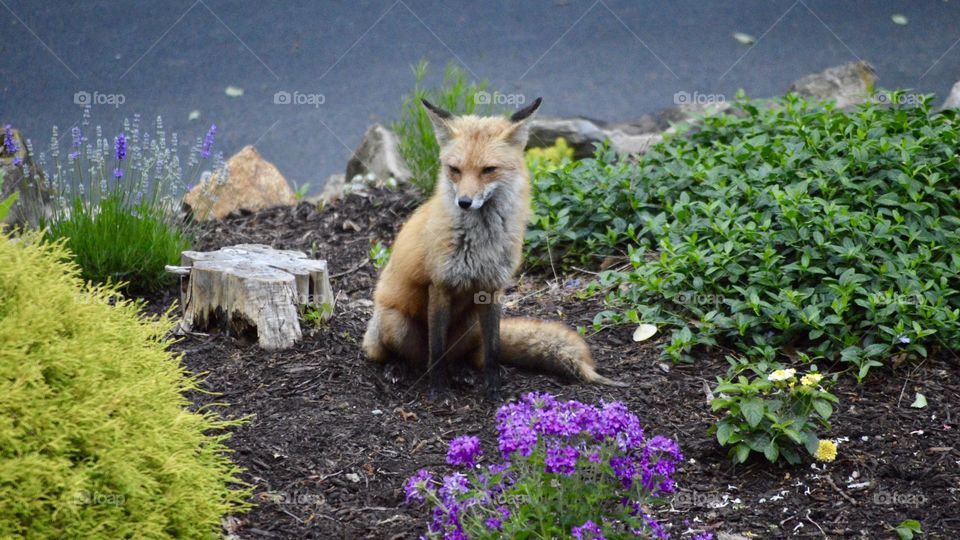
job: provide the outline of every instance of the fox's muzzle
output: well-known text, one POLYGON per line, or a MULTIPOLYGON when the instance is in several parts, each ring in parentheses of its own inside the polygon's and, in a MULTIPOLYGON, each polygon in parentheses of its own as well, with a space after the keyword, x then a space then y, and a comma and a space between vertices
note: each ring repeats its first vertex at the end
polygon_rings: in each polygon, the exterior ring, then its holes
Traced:
POLYGON ((491 183, 484 189, 475 195, 455 194, 455 201, 458 207, 464 210, 479 210, 491 197, 499 184, 496 183, 491 183))

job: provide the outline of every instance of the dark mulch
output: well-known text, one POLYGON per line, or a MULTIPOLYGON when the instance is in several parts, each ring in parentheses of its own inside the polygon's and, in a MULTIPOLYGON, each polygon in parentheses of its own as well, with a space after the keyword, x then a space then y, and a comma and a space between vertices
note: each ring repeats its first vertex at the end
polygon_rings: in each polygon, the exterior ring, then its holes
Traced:
MULTIPOLYGON (((205 374, 205 386, 218 395, 195 394, 196 404, 220 403, 225 418, 254 417, 228 441, 255 492, 258 506, 228 527, 241 538, 414 538, 424 530, 425 512, 403 505, 402 483, 419 468, 444 468, 445 442, 457 434, 478 433, 489 451, 494 451, 492 418, 497 405, 484 401, 478 376, 462 372, 447 403, 427 403, 425 385, 418 374, 401 368, 383 370, 366 361, 360 349, 376 274, 368 255, 371 239, 389 242, 412 205, 410 196, 383 190, 366 198, 353 195, 320 211, 308 204, 234 217, 207 227, 197 248, 210 249, 237 243, 261 243, 302 250, 329 261, 339 297, 335 317, 293 349, 272 354, 228 336, 189 336, 177 345, 191 371, 205 374)), ((921 520, 927 538, 960 538, 960 361, 948 352, 917 366, 876 372, 863 387, 846 380, 835 391, 842 399, 831 436, 841 440, 838 460, 825 466, 778 467, 759 460, 734 467, 707 431, 716 418, 707 405, 704 388, 727 368, 722 351, 702 355, 694 365, 671 365, 660 360, 656 343, 634 344, 629 328, 610 328, 587 338, 603 373, 631 382, 629 390, 563 383, 549 376, 506 369, 504 393, 509 397, 535 390, 590 402, 620 399, 639 415, 648 432, 677 438, 688 460, 678 474, 681 492, 672 508, 664 508, 657 515, 670 524, 675 538, 688 538, 686 522, 696 529, 758 537, 892 538, 888 528, 908 518, 921 520), (923 410, 909 407, 917 391, 924 394, 930 404, 923 410)), ((602 306, 601 298, 579 298, 577 290, 554 285, 544 276, 523 276, 508 298, 507 313, 565 319, 570 325, 587 325, 602 306)), ((153 305, 169 303, 172 293, 153 305)))

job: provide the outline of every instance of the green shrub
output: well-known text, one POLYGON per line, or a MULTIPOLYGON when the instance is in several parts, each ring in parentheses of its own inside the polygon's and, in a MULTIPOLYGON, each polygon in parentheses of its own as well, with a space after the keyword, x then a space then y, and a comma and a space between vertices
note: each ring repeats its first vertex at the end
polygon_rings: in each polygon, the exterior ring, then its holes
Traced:
POLYGON ((126 283, 125 289, 135 293, 152 291, 173 283, 175 277, 164 270, 167 264, 178 264, 182 252, 191 247, 191 238, 188 231, 171 224, 167 209, 143 201, 136 203, 127 200, 128 196, 124 192, 116 191, 103 198, 96 206, 85 204, 80 198, 74 199, 69 216, 50 223, 47 230, 47 239, 54 240, 63 238, 80 268, 82 278, 98 283, 126 283))
POLYGON ((753 362, 766 362, 772 370, 785 361, 837 366, 860 380, 887 358, 923 357, 960 341, 960 166, 956 154, 960 136, 955 111, 931 114, 929 96, 917 107, 883 107, 870 103, 848 112, 790 96, 767 104, 739 99, 730 114, 702 118, 695 130, 673 137, 633 162, 619 159, 601 147, 595 157, 547 172, 535 179, 535 210, 529 237, 532 261, 543 261, 547 252, 567 264, 620 253, 623 265, 601 274, 592 291, 605 290, 611 309, 599 314, 595 322, 644 322, 674 328, 663 353, 675 360, 691 360, 690 351, 697 346, 732 345, 753 362))
MULTIPOLYGON (((198 138, 192 148, 186 168, 182 167, 178 154, 178 138, 174 133, 168 141, 161 119, 157 118, 155 136, 141 129, 139 116, 135 116, 133 122, 125 121, 123 130, 112 140, 104 137, 98 125, 91 141, 79 126, 71 130, 71 142, 65 153, 59 146, 60 137, 55 126, 49 155, 40 153, 39 160, 58 198, 53 217, 40 220, 48 240, 66 239, 67 246, 82 270, 83 277, 98 283, 121 282, 125 292, 143 293, 152 291, 173 282, 175 277, 165 272, 165 265, 179 263, 181 252, 191 246, 195 221, 181 215, 181 201, 184 194, 198 178, 205 163, 211 159, 217 182, 205 182, 204 195, 212 201, 227 178, 222 156, 211 154, 217 126, 211 126, 205 138, 198 138)), ((90 111, 85 109, 85 125, 90 111)))
POLYGON ((0 538, 220 538, 220 519, 227 513, 244 509, 248 491, 230 485, 238 482, 238 469, 228 460, 224 429, 238 423, 221 421, 212 412, 194 413, 183 393, 197 389, 197 381, 184 373, 179 357, 167 350, 172 322, 168 315, 152 319, 140 315, 140 306, 120 298, 116 287, 85 285, 63 244, 42 242, 37 234, 18 238, 0 237, 0 352, 0 507, 0 538))
POLYGON ((466 73, 451 63, 445 69, 441 86, 437 88, 424 88, 424 82, 426 77, 428 64, 424 59, 418 65, 412 67, 415 81, 413 90, 403 98, 399 119, 390 128, 398 135, 400 152, 412 174, 411 182, 426 196, 432 192, 439 169, 439 149, 430 120, 420 101, 424 99, 454 114, 472 114, 487 115, 492 114, 493 108, 490 104, 478 104, 476 98, 479 93, 486 92, 488 81, 468 82, 466 73))

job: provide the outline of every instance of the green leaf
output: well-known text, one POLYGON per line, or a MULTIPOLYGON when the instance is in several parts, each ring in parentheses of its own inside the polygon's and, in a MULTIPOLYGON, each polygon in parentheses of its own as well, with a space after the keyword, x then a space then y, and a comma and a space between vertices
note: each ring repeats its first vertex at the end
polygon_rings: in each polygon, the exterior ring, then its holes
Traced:
MULTIPOLYGON (((0 201, 0 222, 5 220, 11 208, 19 198, 19 192, 14 192, 2 201, 0 201)), ((2 185, 1 181, 0 185, 2 185)))
POLYGON ((718 441, 721 446, 725 446, 727 442, 735 431, 735 427, 732 423, 726 422, 722 422, 717 425, 717 431, 716 435, 718 441))
POLYGON ((832 405, 828 401, 821 399, 815 399, 812 404, 817 413, 826 421, 832 415, 833 409, 832 405))
POLYGON ((764 417, 765 407, 764 401, 761 398, 745 398, 741 403, 741 412, 743 416, 747 421, 751 428, 755 428, 764 417))
POLYGON ((775 462, 779 456, 779 449, 776 442, 771 441, 764 451, 764 455, 771 463, 775 462))
POLYGON ((749 456, 751 450, 750 447, 743 443, 739 443, 734 449, 734 461, 737 463, 744 463, 749 456))

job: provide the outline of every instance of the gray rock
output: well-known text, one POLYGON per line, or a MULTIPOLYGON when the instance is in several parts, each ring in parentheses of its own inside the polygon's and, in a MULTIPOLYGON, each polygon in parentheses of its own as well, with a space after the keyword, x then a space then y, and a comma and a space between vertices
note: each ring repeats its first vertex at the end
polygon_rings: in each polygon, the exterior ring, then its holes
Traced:
POLYGON ((873 89, 877 78, 875 70, 868 62, 852 62, 847 64, 829 68, 819 73, 808 75, 792 83, 788 88, 788 92, 794 92, 802 96, 834 101, 838 108, 846 108, 867 101, 872 98, 873 89))
POLYGON ((953 85, 950 92, 945 101, 941 107, 941 109, 960 109, 960 81, 959 81, 953 85))
POLYGON ((346 178, 344 174, 335 174, 328 177, 323 187, 321 194, 317 196, 307 198, 307 202, 315 203, 324 202, 332 202, 341 198, 344 194, 346 187, 346 178))
MULTIPOLYGON (((38 228, 41 221, 51 219, 54 215, 52 203, 56 193, 48 186, 43 172, 35 163, 19 130, 11 129, 11 135, 18 152, 14 155, 7 153, 0 139, 0 168, 3 172, 2 186, 0 186, 0 202, 16 192, 20 194, 2 224, 7 226, 38 228), (19 164, 15 165, 16 160, 19 164)), ((0 130, 0 137, 4 136, 0 130)))
POLYGON ((364 177, 371 173, 379 181, 385 183, 391 178, 398 182, 407 182, 412 175, 399 150, 399 141, 395 133, 380 124, 374 124, 367 129, 360 144, 347 164, 345 178, 350 181, 359 175, 364 177))
POLYGON ((547 117, 543 118, 534 118, 530 124, 530 134, 527 147, 548 147, 554 145, 557 138, 563 137, 569 146, 574 149, 574 158, 580 159, 592 156, 594 152, 594 144, 603 142, 607 136, 599 122, 583 118, 566 118, 547 117))

